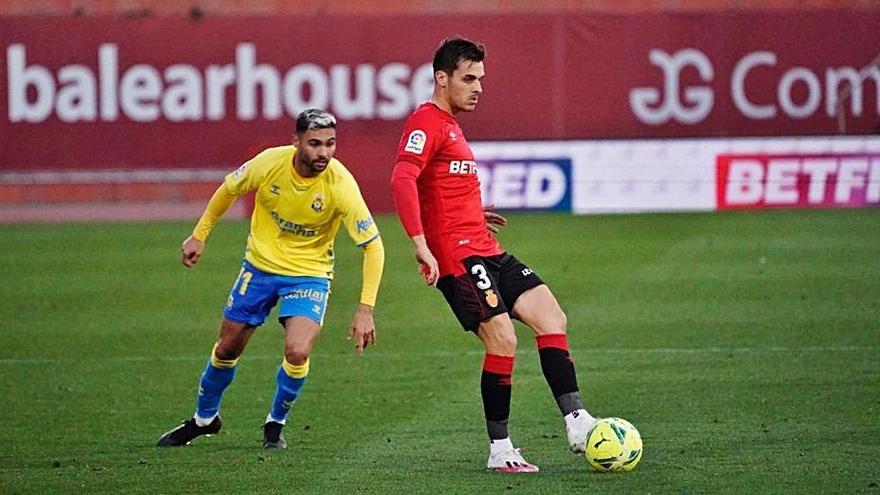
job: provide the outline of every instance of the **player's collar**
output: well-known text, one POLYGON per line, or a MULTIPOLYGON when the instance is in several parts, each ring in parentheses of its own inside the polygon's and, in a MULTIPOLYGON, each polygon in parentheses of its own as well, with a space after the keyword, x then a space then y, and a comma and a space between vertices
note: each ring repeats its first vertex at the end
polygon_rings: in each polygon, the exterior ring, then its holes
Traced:
POLYGON ((447 119, 455 121, 455 116, 449 112, 445 110, 432 100, 428 100, 423 104, 428 105, 434 109, 447 119))

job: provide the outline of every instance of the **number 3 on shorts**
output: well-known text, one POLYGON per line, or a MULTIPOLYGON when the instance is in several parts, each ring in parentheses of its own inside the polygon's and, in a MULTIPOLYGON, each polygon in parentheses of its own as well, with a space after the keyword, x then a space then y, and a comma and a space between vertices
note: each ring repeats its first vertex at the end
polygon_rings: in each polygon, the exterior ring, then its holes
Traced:
POLYGON ((485 290, 491 288, 491 282, 487 275, 486 268, 481 264, 475 264, 470 269, 471 273, 477 277, 476 287, 480 289, 485 290))

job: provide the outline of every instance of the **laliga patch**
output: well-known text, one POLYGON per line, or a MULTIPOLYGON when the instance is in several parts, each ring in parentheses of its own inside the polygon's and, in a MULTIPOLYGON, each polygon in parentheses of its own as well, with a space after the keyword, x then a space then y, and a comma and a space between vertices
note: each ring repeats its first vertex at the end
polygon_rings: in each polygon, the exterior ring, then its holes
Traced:
POLYGON ((498 296, 494 292, 494 290, 490 289, 485 291, 485 295, 486 301, 489 306, 493 308, 497 307, 498 303, 498 296))
POLYGON ((411 152, 417 154, 422 154, 427 140, 425 132, 421 130, 415 130, 410 133, 407 139, 407 143, 403 151, 411 152))

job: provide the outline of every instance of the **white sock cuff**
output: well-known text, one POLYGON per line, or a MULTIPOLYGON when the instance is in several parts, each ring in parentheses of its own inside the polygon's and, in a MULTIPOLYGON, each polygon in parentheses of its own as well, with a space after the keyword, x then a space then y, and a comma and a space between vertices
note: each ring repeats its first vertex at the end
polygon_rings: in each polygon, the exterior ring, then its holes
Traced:
POLYGON ((508 437, 503 439, 490 440, 490 454, 493 455, 499 452, 502 452, 513 449, 513 445, 511 439, 508 437))
POLYGON ((266 423, 271 422, 275 422, 284 425, 286 424, 286 417, 284 420, 280 420, 276 419, 271 416, 271 413, 269 413, 266 418, 266 423))
POLYGON ((193 415, 196 425, 203 427, 207 426, 213 422, 214 418, 216 418, 219 413, 212 416, 208 418, 201 418, 197 413, 193 415))
POLYGON ((596 419, 591 415, 584 409, 579 409, 564 416, 564 419, 567 425, 568 424, 583 422, 592 422, 596 419))
POLYGON ((564 417, 567 418, 578 419, 582 416, 588 419, 594 418, 584 409, 582 408, 571 412, 564 417))

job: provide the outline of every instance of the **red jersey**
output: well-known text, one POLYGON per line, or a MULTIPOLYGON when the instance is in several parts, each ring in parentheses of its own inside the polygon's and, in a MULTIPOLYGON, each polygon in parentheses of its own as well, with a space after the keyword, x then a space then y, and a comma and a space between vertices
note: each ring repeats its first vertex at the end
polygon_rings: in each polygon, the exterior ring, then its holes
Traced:
POLYGON ((484 217, 476 166, 472 151, 454 117, 432 103, 423 103, 411 114, 406 123, 398 151, 398 156, 392 179, 392 190, 399 217, 409 237, 424 233, 428 246, 438 261, 440 276, 461 274, 466 271, 460 261, 472 255, 491 256, 504 252, 489 230, 484 217), (413 178, 417 187, 419 215, 414 212, 416 204, 411 197, 413 178))

